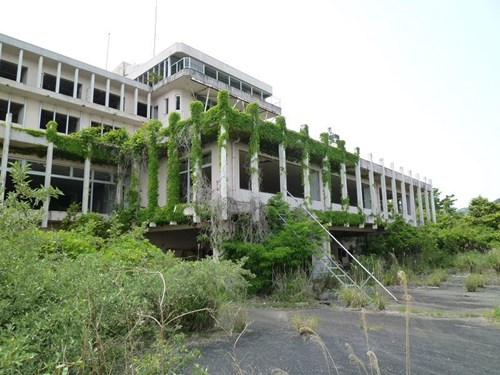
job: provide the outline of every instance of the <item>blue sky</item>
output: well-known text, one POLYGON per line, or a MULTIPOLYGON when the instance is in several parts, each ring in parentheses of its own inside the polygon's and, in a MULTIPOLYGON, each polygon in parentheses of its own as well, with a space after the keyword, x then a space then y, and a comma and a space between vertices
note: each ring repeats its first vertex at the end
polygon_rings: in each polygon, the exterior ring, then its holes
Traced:
MULTIPOLYGON (((157 53, 178 40, 187 43, 273 86, 275 96, 279 98, 289 128, 296 129, 307 122, 314 137, 330 127, 344 139, 351 150, 360 146, 362 157, 372 153, 375 162, 382 158, 387 166, 391 163, 432 179, 435 186, 445 194, 456 194, 458 207, 466 206, 471 198, 481 195, 491 199, 500 198, 500 5, 499 1, 422 0, 378 1, 344 0, 317 0, 302 2, 254 0, 250 2, 193 0, 188 3, 158 0, 157 53)), ((110 32, 109 69, 124 61, 140 63, 152 57, 155 0, 145 0, 132 6, 122 1, 102 1, 88 0, 84 2, 20 0, 3 4, 0 32, 101 67, 105 67, 107 38, 110 32)))

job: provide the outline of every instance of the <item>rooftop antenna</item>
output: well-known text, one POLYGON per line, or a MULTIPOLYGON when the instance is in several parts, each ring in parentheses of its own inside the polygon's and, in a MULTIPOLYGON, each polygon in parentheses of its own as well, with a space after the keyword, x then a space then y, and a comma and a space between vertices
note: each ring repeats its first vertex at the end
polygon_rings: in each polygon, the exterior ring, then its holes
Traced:
POLYGON ((156 0, 155 3, 155 12, 154 29, 154 33, 153 50, 153 57, 155 56, 156 42, 157 23, 157 7, 158 1, 156 0))
POLYGON ((109 54, 110 40, 110 33, 108 33, 107 47, 106 58, 106 63, 105 68, 107 71, 108 67, 109 54))

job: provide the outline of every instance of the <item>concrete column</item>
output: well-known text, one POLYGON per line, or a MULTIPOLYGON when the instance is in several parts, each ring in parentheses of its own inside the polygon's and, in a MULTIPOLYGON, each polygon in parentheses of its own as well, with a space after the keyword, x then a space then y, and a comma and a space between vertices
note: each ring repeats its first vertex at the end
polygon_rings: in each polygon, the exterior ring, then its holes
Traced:
MULTIPOLYGON (((358 205, 357 203, 358 210, 359 212, 364 214, 363 199, 362 183, 361 174, 361 166, 359 160, 357 164, 356 162, 355 171, 356 185, 357 199, 358 205)), ((364 224, 360 224, 360 228, 364 228, 364 224)))
POLYGON ((220 189, 222 209, 221 216, 222 220, 227 220, 228 216, 227 206, 228 192, 228 186, 227 163, 227 140, 225 136, 226 130, 224 126, 220 126, 220 136, 223 140, 220 149, 220 181, 221 185, 220 189))
POLYGON ((430 189, 430 197, 431 205, 430 203, 431 209, 432 222, 436 222, 436 211, 435 206, 434 193, 431 179, 429 179, 430 189))
POLYGON ((167 59, 167 68, 166 73, 167 71, 167 77, 171 76, 171 59, 169 56, 167 59))
POLYGON ((93 103, 94 98, 95 80, 95 74, 92 74, 91 77, 90 85, 89 102, 93 103))
POLYGON ((4 201, 6 180, 8 164, 8 159, 10 143, 11 124, 12 118, 12 114, 7 112, 6 116, 5 135, 3 143, 2 152, 2 157, 0 175, 0 201, 4 201))
POLYGON ((370 157, 369 172, 369 178, 370 192, 371 206, 372 214, 374 215, 378 215, 379 213, 379 208, 375 187, 374 171, 372 157, 372 153, 368 156, 370 157))
POLYGON ((77 68, 75 68, 74 75, 74 79, 73 96, 74 98, 78 98, 78 89, 79 73, 79 69, 77 68))
POLYGON ((422 193, 420 183, 420 178, 419 174, 416 175, 417 181, 417 198, 419 214, 419 225, 423 225, 424 223, 423 203, 422 198, 422 193))
POLYGON ((106 81, 105 96, 105 107, 109 107, 109 103, 110 89, 110 81, 109 77, 106 81))
POLYGON ((382 199, 382 214, 383 218, 387 220, 389 217, 388 211, 387 192, 386 181, 385 176, 386 178, 385 170, 384 161, 381 157, 380 161, 382 168, 382 173, 380 179, 381 179, 382 199))
POLYGON ((348 195, 347 184, 346 171, 346 167, 345 163, 340 163, 340 171, 341 189, 342 209, 346 211, 348 211, 350 204, 351 203, 347 204, 346 200, 349 198, 348 195))
POLYGON ((116 186, 116 195, 115 199, 117 204, 119 205, 122 203, 123 191, 123 167, 121 163, 118 163, 117 169, 116 186))
POLYGON ((37 76, 37 80, 36 87, 38 88, 42 88, 43 84, 43 56, 39 56, 38 67, 37 76))
POLYGON ((406 192, 406 180, 403 167, 401 167, 400 170, 402 177, 401 184, 402 204, 402 216, 405 221, 407 221, 408 213, 407 201, 406 192))
POLYGON ((259 221, 260 216, 259 203, 259 171, 258 158, 258 154, 259 153, 255 152, 250 155, 251 186, 251 196, 254 206, 255 207, 251 207, 252 211, 252 220, 255 222, 259 221))
POLYGON ((323 160, 323 164, 322 168, 323 172, 321 176, 322 177, 323 195, 323 202, 325 210, 331 210, 331 190, 330 188, 331 176, 328 173, 327 177, 330 181, 325 181, 324 179, 324 175, 325 177, 327 171, 329 171, 328 165, 330 162, 329 158, 326 155, 323 160))
POLYGON ((307 207, 309 207, 310 206, 311 198, 310 181, 309 176, 310 176, 309 155, 307 155, 305 159, 303 161, 303 171, 302 169, 303 174, 304 194, 304 202, 307 207))
POLYGON ((56 81, 56 83, 55 92, 58 93, 60 92, 60 85, 61 73, 61 69, 62 65, 60 61, 57 66, 56 81))
POLYGON ((279 165, 279 170, 280 172, 279 176, 280 182, 280 191, 282 194, 285 201, 288 194, 287 193, 287 185, 286 164, 286 151, 284 143, 280 143, 278 147, 279 165))
POLYGON ((429 200, 429 192, 427 186, 427 179, 428 178, 424 177, 424 197, 425 201, 426 217, 426 221, 429 222, 431 221, 430 211, 429 200))
POLYGON ((87 157, 85 160, 84 167, 84 177, 83 186, 82 207, 82 213, 84 214, 88 213, 89 206, 89 202, 90 180, 90 171, 91 173, 90 167, 91 165, 90 158, 87 157))
POLYGON ((138 101, 139 93, 138 88, 135 88, 134 93, 134 114, 137 115, 138 111, 137 113, 138 101))
POLYGON ((415 203, 414 186, 412 174, 411 170, 409 171, 410 183, 409 187, 410 193, 410 212, 411 218, 413 225, 417 226, 416 217, 416 207, 415 203))
POLYGON ((391 180, 391 184, 393 207, 393 212, 394 216, 397 216, 399 212, 398 204, 397 191, 396 182, 396 178, 395 174, 396 172, 394 168, 394 163, 391 163, 392 176, 391 180))
POLYGON ((146 116, 149 120, 151 117, 151 92, 148 92, 147 99, 147 114, 146 116))
MULTIPOLYGON (((51 182, 51 178, 53 158, 53 150, 54 146, 53 142, 49 142, 47 149, 46 164, 45 176, 44 183, 44 187, 46 190, 49 189, 51 182)), ((48 223, 49 210, 50 202, 50 197, 47 197, 43 204, 43 208, 42 227, 47 229, 48 223)))
POLYGON ((20 49, 18 59, 18 65, 17 69, 16 82, 21 82, 22 74, 22 67, 24 50, 20 49))
POLYGON ((124 111, 125 99, 125 86, 122 82, 120 89, 120 111, 124 111))

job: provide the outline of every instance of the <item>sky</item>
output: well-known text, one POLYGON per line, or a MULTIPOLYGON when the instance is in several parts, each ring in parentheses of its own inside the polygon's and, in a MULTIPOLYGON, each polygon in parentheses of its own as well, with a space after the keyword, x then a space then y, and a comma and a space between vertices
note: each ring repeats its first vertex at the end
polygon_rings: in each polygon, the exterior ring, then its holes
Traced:
POLYGON ((384 162, 430 179, 443 195, 455 194, 457 208, 466 207, 471 199, 479 195, 495 201, 500 195, 500 1, 472 0, 312 0, 308 2, 258 0, 246 1, 224 0, 157 1, 156 48, 155 43, 155 0, 143 0, 132 5, 126 1, 18 0, 2 3, 0 29, 2 33, 96 66, 112 70, 122 62, 143 63, 175 42, 184 42, 272 86, 274 96, 279 99, 289 129, 299 130, 301 124, 308 124, 311 136, 316 138, 330 127, 345 140, 348 151, 360 147, 362 157, 384 162))

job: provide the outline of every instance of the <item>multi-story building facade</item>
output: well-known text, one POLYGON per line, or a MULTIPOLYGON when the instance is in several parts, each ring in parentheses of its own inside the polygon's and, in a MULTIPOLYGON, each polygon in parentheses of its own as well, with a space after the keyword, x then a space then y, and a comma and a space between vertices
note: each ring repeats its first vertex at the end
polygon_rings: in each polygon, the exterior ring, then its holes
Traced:
MULTIPOLYGON (((31 165, 30 178, 35 186, 56 186, 65 194, 44 204, 47 211, 42 225, 46 227, 60 223, 70 203, 79 203, 83 212, 111 213, 115 203, 123 201, 124 192, 130 182, 129 176, 120 177, 117 165, 79 155, 73 158, 67 150, 61 150, 44 135, 50 120, 58 123, 57 132, 62 135, 76 133, 87 128, 97 128, 103 134, 115 129, 123 129, 132 135, 150 119, 157 119, 167 129, 171 113, 178 113, 181 119, 190 119, 190 103, 200 100, 205 111, 218 105, 218 93, 227 92, 230 110, 244 112, 250 103, 256 103, 262 129, 281 129, 283 138, 261 134, 258 152, 248 149, 253 132, 246 124, 238 131, 231 130, 221 146, 220 134, 227 130, 221 124, 217 129, 218 136, 201 136, 203 157, 200 173, 208 183, 212 196, 236 202, 247 209, 253 209, 251 202, 265 204, 270 197, 281 192, 292 206, 305 204, 312 210, 345 212, 363 218, 359 223, 331 223, 331 230, 344 233, 362 233, 376 229, 378 224, 399 215, 416 226, 436 219, 431 181, 384 165, 346 151, 343 143, 330 135, 322 141, 310 140, 305 129, 299 134, 278 125, 283 123, 279 102, 273 96, 270 86, 185 44, 177 43, 138 67, 123 62, 114 72, 101 69, 10 37, 0 33, 0 140, 3 144, 0 183, 7 191, 12 188, 8 162, 17 160, 31 165), (287 137, 297 142, 284 141, 287 137)), ((161 248, 188 252, 197 250, 196 234, 202 224, 194 211, 184 208, 184 212, 194 216, 189 225, 151 225, 149 238, 161 248)), ((180 201, 189 204, 197 202, 189 156, 181 154, 179 174, 180 201)), ((168 205, 168 156, 160 153, 158 176, 158 206, 168 205)), ((147 172, 142 172, 138 188, 142 206, 147 206, 148 194, 147 172)))

